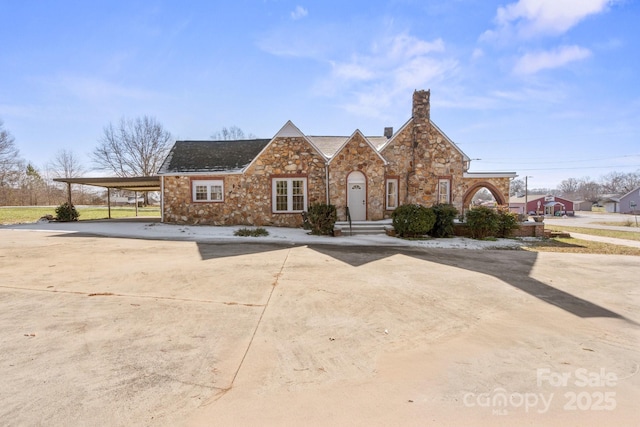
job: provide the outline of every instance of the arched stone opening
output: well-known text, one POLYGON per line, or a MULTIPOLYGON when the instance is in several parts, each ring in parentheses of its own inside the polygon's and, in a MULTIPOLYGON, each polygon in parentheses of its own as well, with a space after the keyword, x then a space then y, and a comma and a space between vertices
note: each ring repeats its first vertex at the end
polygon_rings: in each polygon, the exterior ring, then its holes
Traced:
POLYGON ((492 184, 488 182, 477 182, 472 185, 465 193, 463 200, 463 207, 465 210, 468 209, 474 196, 476 192, 485 187, 492 195, 495 199, 498 205, 505 205, 509 202, 507 199, 497 187, 492 184))

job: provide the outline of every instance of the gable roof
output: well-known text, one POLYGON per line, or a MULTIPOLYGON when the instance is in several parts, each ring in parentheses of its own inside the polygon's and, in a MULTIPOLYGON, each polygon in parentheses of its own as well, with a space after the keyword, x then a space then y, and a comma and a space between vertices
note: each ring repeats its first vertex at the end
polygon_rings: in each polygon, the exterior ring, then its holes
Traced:
MULTIPOLYGON (((457 151, 459 152, 462 157, 463 161, 467 162, 471 160, 469 156, 461 150, 459 146, 452 140, 430 119, 430 123, 433 128, 442 135, 445 140, 457 151)), ((395 140, 396 136, 402 133, 405 128, 413 123, 414 119, 410 118, 398 131, 394 133, 392 137, 384 140, 381 144, 377 146, 379 152, 381 152, 395 140)))
POLYGON ((157 174, 195 173, 209 173, 214 172, 239 173, 263 150, 271 139, 253 139, 251 140, 209 141, 177 141, 172 148, 159 170, 157 174))
POLYGON ((387 161, 381 154, 378 150, 378 147, 371 142, 367 137, 366 138, 358 128, 353 134, 344 141, 336 150, 333 154, 334 155, 338 153, 343 150, 346 145, 357 136, 361 136, 367 144, 372 150, 382 161, 386 166, 387 161))
MULTIPOLYGON (((346 142, 351 136, 307 136, 308 139, 316 145, 327 158, 333 157, 346 142)), ((364 138, 378 151, 388 140, 388 138, 384 136, 365 136, 364 138)))
POLYGON ((623 195, 618 198, 623 199, 624 199, 632 195, 633 193, 638 192, 639 195, 640 193, 640 186, 635 188, 623 195))
POLYGON ((290 119, 285 124, 272 139, 266 140, 268 142, 255 155, 248 163, 245 168, 246 169, 254 163, 267 149, 270 144, 279 137, 284 137, 301 138, 305 140, 319 155, 326 158, 322 151, 310 140, 306 137, 290 119))

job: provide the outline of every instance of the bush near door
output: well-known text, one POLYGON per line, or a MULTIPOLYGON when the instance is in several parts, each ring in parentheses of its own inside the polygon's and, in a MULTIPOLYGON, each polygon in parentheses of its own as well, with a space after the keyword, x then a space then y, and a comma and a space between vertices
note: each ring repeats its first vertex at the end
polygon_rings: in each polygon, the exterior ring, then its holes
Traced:
POLYGON ((431 231, 436 221, 436 215, 432 209, 418 204, 408 204, 400 206, 393 211, 392 218, 392 223, 397 235, 401 237, 415 237, 424 235, 431 231))

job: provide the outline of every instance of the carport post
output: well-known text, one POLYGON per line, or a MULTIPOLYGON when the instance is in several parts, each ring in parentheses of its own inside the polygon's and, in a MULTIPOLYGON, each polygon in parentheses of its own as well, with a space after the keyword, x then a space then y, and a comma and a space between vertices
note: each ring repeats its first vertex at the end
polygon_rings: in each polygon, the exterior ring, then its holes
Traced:
POLYGON ((71 183, 69 182, 67 182, 68 194, 68 202, 69 206, 72 206, 71 186, 71 183))
POLYGON ((111 213, 110 196, 110 187, 107 187, 107 195, 108 213, 108 219, 111 219, 111 213))
POLYGON ((138 217, 138 192, 136 191, 134 191, 135 199, 135 216, 138 217))

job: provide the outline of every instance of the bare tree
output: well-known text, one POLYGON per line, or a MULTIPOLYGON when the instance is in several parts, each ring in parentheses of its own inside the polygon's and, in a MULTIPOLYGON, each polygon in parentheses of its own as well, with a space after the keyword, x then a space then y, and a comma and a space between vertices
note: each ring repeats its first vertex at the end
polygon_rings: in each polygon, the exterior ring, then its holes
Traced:
POLYGON ((97 148, 92 152, 92 159, 99 169, 108 170, 121 177, 140 176, 150 176, 156 174, 170 148, 172 137, 155 118, 145 116, 132 119, 122 118, 117 126, 110 124, 104 128, 104 133, 97 148))
POLYGON ((18 148, 15 145, 13 136, 5 129, 2 121, 0 121, 0 205, 20 204, 17 189, 20 184, 20 180, 24 171, 24 162, 20 157, 18 148))
POLYGON ((613 171, 602 177, 600 181, 603 193, 618 194, 623 195, 640 186, 640 172, 632 172, 626 173, 613 171))
POLYGON ((578 195, 580 184, 578 180, 574 178, 569 178, 562 181, 558 187, 558 189, 564 198, 573 199, 578 195))
POLYGON ((232 126, 228 128, 224 127, 219 131, 210 136, 215 140, 237 140, 254 139, 257 137, 250 133, 245 136, 244 132, 238 126, 232 126))
POLYGON ((4 125, 2 121, 0 121, 0 186, 4 186, 13 185, 17 180, 23 168, 24 163, 20 157, 18 148, 15 145, 15 141, 11 133, 4 129, 3 130, 4 125))
POLYGON ((588 177, 584 177, 579 180, 578 194, 582 200, 593 202, 597 202, 601 194, 602 194, 601 187, 599 184, 588 177))
POLYGON ((525 183, 523 179, 515 179, 511 181, 510 188, 510 196, 514 196, 516 197, 521 194, 524 195, 525 189, 525 183))
POLYGON ((53 159, 49 164, 49 168, 55 178, 71 178, 80 177, 85 171, 85 169, 76 155, 70 150, 63 149, 58 151, 53 159))

